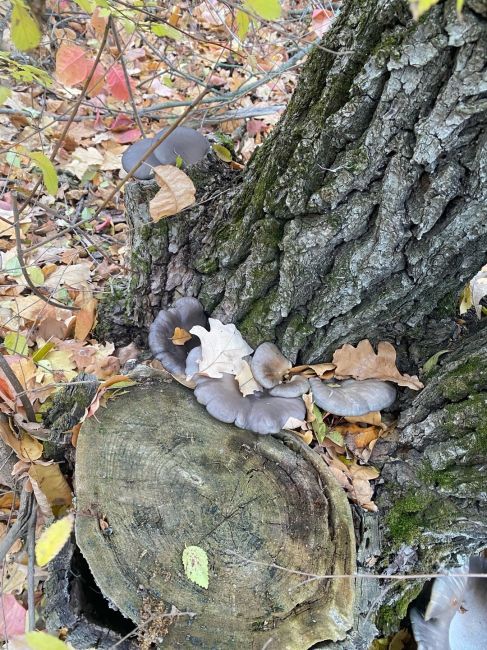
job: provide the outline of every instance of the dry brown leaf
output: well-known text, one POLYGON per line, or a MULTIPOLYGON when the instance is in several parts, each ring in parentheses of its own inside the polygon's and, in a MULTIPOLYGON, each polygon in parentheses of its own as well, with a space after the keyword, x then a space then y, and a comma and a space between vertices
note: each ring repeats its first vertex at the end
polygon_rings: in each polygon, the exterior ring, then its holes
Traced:
POLYGON ((310 445, 313 440, 313 435, 312 431, 309 430, 305 431, 294 430, 293 432, 301 438, 306 445, 310 445))
POLYGON ((30 462, 39 459, 43 452, 43 445, 37 440, 28 434, 26 433, 21 433, 18 439, 10 428, 8 422, 0 420, 0 437, 5 443, 13 449, 19 459, 26 462, 30 462))
POLYGON ((150 213, 152 220, 156 222, 165 217, 174 215, 195 202, 195 197, 196 189, 192 181, 183 171, 172 165, 162 165, 154 168, 156 181, 161 188, 154 198, 150 202, 150 213))
POLYGON ((49 515, 49 511, 57 517, 62 509, 71 506, 72 502, 72 495, 71 490, 58 465, 52 464, 47 466, 36 464, 31 466, 28 472, 36 498, 44 514, 49 515))
POLYGON ((181 346, 188 342, 192 337, 190 333, 183 328, 176 327, 172 336, 171 340, 174 345, 181 346))
POLYGON ((313 396, 311 392, 306 394, 302 395, 302 398, 305 403, 306 409, 306 421, 311 424, 316 418, 313 411, 314 402, 313 401, 313 396))
POLYGON ((320 363, 318 364, 306 364, 298 366, 292 367, 289 371, 290 375, 298 374, 302 374, 311 376, 315 375, 323 379, 328 379, 334 376, 335 365, 332 363, 320 363))
MULTIPOLYGON (((21 539, 17 539, 10 548, 8 552, 9 553, 16 553, 21 550, 22 546, 22 542, 21 539)), ((8 530, 8 528, 6 524, 2 522, 0 522, 0 540, 5 537, 6 534, 8 530)))
POLYGON ((381 421, 381 415, 380 411, 375 411, 359 416, 351 416, 345 417, 345 421, 352 423, 364 423, 369 424, 374 426, 378 426, 385 429, 386 425, 381 421))
POLYGON ((418 390, 424 387, 417 377, 400 373, 396 366, 396 352, 394 346, 388 342, 382 341, 378 343, 378 350, 376 354, 369 340, 365 339, 359 342, 356 348, 349 344, 343 346, 334 353, 333 362, 336 366, 335 375, 339 380, 351 377, 359 380, 370 379, 378 379, 384 381, 390 381, 402 386, 406 386, 414 390, 418 390))
POLYGON ((236 367, 236 372, 235 377, 239 385, 239 389, 243 396, 248 396, 263 389, 253 376, 251 368, 248 362, 243 359, 241 359, 236 367))
POLYGON ((76 321, 74 334, 74 338, 79 341, 84 341, 94 326, 97 302, 97 300, 93 298, 88 300, 76 314, 76 321))

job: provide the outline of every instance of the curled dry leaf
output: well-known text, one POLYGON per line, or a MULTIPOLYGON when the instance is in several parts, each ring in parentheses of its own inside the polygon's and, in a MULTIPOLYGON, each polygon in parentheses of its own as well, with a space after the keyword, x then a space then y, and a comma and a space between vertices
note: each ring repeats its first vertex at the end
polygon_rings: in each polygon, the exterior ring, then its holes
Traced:
POLYGON ((72 504, 72 492, 58 465, 56 464, 46 465, 34 464, 29 468, 28 473, 36 499, 43 513, 47 516, 59 516, 60 512, 72 504))
POLYGON ((252 373, 251 367, 247 361, 241 358, 235 377, 239 385, 239 389, 243 396, 249 395, 262 390, 262 386, 256 381, 252 373))
POLYGON ((359 342, 357 348, 347 343, 334 353, 333 362, 336 366, 335 375, 337 379, 344 379, 350 377, 360 380, 371 379, 376 379, 393 382, 399 385, 408 387, 414 390, 418 390, 424 387, 418 377, 400 373, 396 366, 396 351, 391 343, 383 341, 379 342, 376 354, 369 340, 365 339, 359 342))
POLYGON ((289 370, 289 375, 300 374, 307 376, 313 376, 315 375, 323 379, 329 379, 334 376, 335 365, 332 363, 320 363, 316 364, 306 364, 293 367, 289 370))
POLYGON ((28 434, 26 433, 21 433, 18 438, 11 429, 7 421, 1 420, 0 421, 0 437, 4 442, 6 444, 13 449, 19 459, 24 461, 29 462, 39 459, 43 452, 43 445, 37 440, 28 434))
POLYGON ((172 165, 162 165, 154 168, 155 178, 158 184, 161 188, 154 198, 150 202, 150 214, 152 219, 156 222, 165 217, 174 215, 195 202, 196 189, 192 181, 183 171, 172 165))
POLYGON ((182 346, 192 338, 191 334, 184 329, 179 327, 175 327, 173 335, 171 338, 172 343, 178 346, 182 346))

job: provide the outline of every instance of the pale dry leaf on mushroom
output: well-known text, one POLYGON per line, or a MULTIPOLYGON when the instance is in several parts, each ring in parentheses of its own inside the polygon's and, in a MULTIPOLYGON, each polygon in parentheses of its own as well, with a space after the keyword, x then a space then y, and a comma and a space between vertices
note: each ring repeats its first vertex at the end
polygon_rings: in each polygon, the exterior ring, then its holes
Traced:
POLYGON ((391 343, 380 342, 376 353, 368 340, 361 341, 356 348, 347 344, 335 352, 332 363, 308 364, 294 367, 274 343, 264 342, 254 350, 247 344, 236 327, 205 316, 202 306, 196 298, 180 298, 173 307, 160 312, 150 328, 149 345, 155 356, 176 379, 194 390, 195 398, 217 419, 263 435, 276 433, 283 429, 292 429, 309 444, 316 439, 318 449, 352 499, 367 509, 374 510, 370 481, 378 477, 377 469, 358 464, 368 461, 376 440, 387 427, 381 420, 380 411, 390 408, 396 399, 395 383, 417 390, 423 386, 416 376, 402 375, 395 365, 396 353, 391 343))

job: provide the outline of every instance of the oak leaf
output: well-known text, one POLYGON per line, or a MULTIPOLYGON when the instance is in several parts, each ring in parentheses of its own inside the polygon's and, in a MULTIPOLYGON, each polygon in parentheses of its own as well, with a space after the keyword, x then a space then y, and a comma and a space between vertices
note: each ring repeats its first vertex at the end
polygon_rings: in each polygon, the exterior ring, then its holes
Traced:
POLYGON ((195 326, 189 331, 200 338, 202 350, 199 366, 199 373, 205 376, 216 378, 221 378, 224 372, 235 375, 240 371, 242 359, 252 353, 253 349, 247 344, 234 324, 225 325, 216 319, 209 318, 210 332, 201 326, 195 326))
POLYGON ((174 215, 194 203, 195 199, 196 188, 191 180, 183 171, 172 165, 162 165, 154 168, 156 181, 161 188, 154 198, 150 202, 150 214, 153 221, 157 222, 162 218, 174 215))
POLYGON ((370 379, 378 379, 384 381, 388 381, 417 390, 423 388, 422 382, 415 376, 400 373, 396 366, 396 352, 391 343, 383 341, 379 342, 376 354, 368 338, 364 339, 355 347, 349 344, 343 346, 334 353, 333 362, 336 366, 335 375, 338 380, 352 377, 359 380, 370 379))

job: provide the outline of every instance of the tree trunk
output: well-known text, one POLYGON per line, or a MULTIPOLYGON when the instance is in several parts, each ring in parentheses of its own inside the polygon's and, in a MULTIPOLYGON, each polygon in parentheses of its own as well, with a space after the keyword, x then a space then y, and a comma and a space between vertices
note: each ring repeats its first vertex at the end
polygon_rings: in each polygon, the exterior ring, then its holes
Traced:
MULTIPOLYGON (((487 111, 485 65, 487 46, 487 6, 482 0, 467 0, 460 21, 453 0, 437 4, 421 21, 413 22, 405 0, 348 0, 325 41, 312 52, 284 117, 241 176, 212 161, 190 172, 198 189, 197 206, 178 216, 153 224, 149 221, 147 200, 155 191, 152 182, 133 182, 126 189, 127 218, 132 222, 131 278, 127 293, 128 309, 110 317, 111 304, 105 307, 105 323, 119 343, 128 342, 135 331, 144 334, 157 311, 181 295, 198 296, 210 315, 237 325, 251 345, 274 340, 286 356, 300 363, 326 359, 344 342, 391 340, 398 349, 402 367, 417 366, 441 348, 451 347, 456 334, 455 313, 460 290, 485 262, 487 231, 484 206, 487 198, 487 111)), ((391 573, 437 570, 441 562, 485 546, 485 491, 478 474, 485 466, 486 329, 468 337, 435 373, 426 388, 402 415, 396 438, 378 445, 374 461, 381 466, 384 483, 379 490, 380 515, 357 513, 360 562, 380 574, 389 564, 391 573)), ((384 593, 376 623, 383 632, 396 627, 421 584, 414 581, 384 593)), ((366 648, 375 628, 363 619, 383 587, 366 581, 358 584, 357 626, 346 648, 366 648)))
POLYGON ((338 54, 316 47, 305 66, 297 89, 283 118, 236 184, 209 173, 203 205, 166 221, 141 227, 148 219, 142 182, 132 184, 126 189, 127 213, 134 223, 132 261, 131 310, 137 324, 146 328, 155 313, 180 294, 198 296, 208 312, 226 322, 235 322, 252 345, 271 339, 293 360, 310 361, 325 358, 344 341, 354 343, 363 338, 393 340, 415 362, 426 359, 452 331, 452 316, 459 290, 486 260, 487 228, 483 207, 487 192, 486 112, 484 60, 487 47, 487 9, 484 3, 467 2, 460 22, 452 0, 435 7, 418 23, 413 22, 404 0, 347 2, 324 43, 338 54))

